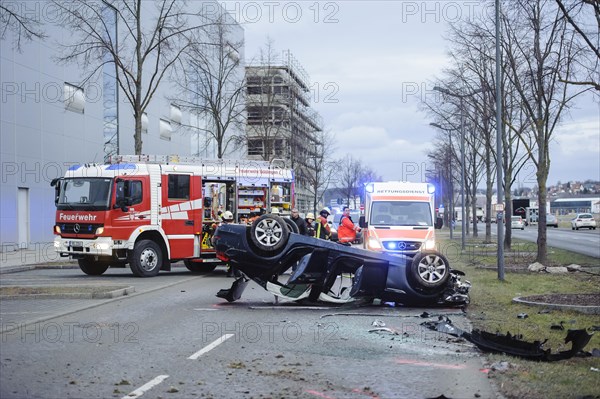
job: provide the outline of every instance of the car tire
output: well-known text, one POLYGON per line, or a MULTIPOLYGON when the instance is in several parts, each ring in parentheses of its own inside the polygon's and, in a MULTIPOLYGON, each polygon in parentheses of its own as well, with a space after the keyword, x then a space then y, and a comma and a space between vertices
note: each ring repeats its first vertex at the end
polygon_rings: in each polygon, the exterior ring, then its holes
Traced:
POLYGON ((253 222, 250 231, 250 237, 251 241, 257 248, 266 253, 271 254, 275 253, 284 247, 288 240, 290 232, 284 219, 280 217, 268 214, 259 217, 253 222))
POLYGON ((439 253, 435 252, 421 252, 414 256, 408 268, 408 273, 409 281, 414 289, 428 293, 441 292, 445 287, 447 282, 450 277, 450 266, 446 257, 439 253))
POLYGON ((214 271, 217 266, 217 263, 213 262, 212 263, 194 262, 190 260, 184 260, 184 264, 188 270, 195 274, 206 274, 211 272, 214 271))
POLYGON ((296 223, 292 220, 288 218, 281 218, 284 220, 288 227, 290 231, 290 232, 294 233, 299 234, 299 229, 296 223))
POLYGON ((130 267, 134 275, 138 277, 152 277, 157 275, 161 268, 163 260, 163 255, 160 246, 155 242, 151 240, 141 240, 134 245, 134 250, 130 252, 130 267))
POLYGON ((111 262, 103 261, 98 261, 91 257, 86 257, 77 260, 80 268, 85 274, 90 275, 96 276, 101 275, 109 268, 111 262))

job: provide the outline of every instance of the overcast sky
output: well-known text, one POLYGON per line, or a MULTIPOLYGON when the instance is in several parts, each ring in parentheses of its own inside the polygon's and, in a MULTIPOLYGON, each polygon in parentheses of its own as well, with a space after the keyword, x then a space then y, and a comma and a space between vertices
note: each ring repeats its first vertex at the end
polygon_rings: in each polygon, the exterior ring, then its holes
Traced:
MULTIPOLYGON (((421 1, 289 1, 242 1, 221 3, 245 28, 246 60, 257 56, 269 36, 278 51, 289 50, 310 76, 313 106, 323 117, 325 128, 336 136, 336 150, 332 157, 339 158, 349 153, 371 167, 386 180, 422 181, 425 168, 429 168, 426 155, 436 134, 425 114, 417 109, 421 96, 434 96, 432 81, 448 63, 447 53, 448 45, 444 38, 450 22, 484 12, 493 14, 493 9, 484 8, 478 1, 421 1)), ((600 105, 589 96, 579 100, 571 114, 564 122, 551 145, 551 170, 548 184, 554 184, 558 181, 600 179, 600 105)), ((535 185, 535 169, 530 165, 520 178, 520 184, 531 187, 535 185)))

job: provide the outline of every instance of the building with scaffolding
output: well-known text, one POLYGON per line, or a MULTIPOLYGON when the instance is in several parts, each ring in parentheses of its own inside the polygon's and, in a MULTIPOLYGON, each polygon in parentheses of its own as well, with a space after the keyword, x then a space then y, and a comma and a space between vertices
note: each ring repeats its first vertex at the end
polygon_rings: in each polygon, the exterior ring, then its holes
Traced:
POLYGON ((274 159, 283 159, 288 166, 294 169, 296 176, 296 204, 301 212, 312 211, 312 196, 308 187, 307 169, 311 168, 310 161, 316 154, 316 148, 321 145, 318 135, 323 129, 322 117, 310 106, 310 81, 309 76, 301 65, 289 51, 284 51, 282 60, 270 60, 246 66, 247 96, 246 100, 247 118, 246 132, 247 140, 247 159, 270 161, 274 159))

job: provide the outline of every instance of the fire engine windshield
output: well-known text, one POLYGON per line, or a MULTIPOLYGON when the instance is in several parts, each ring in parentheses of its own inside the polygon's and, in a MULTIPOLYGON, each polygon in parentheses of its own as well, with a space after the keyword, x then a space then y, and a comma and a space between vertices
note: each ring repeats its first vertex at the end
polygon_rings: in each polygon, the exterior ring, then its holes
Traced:
POLYGON ((62 210, 105 210, 109 209, 110 201, 111 188, 113 180, 109 178, 72 178, 63 180, 60 186, 60 191, 57 204, 57 209, 62 210))
POLYGON ((369 224, 373 226, 428 226, 433 226, 430 204, 428 202, 406 201, 375 201, 372 204, 369 224))

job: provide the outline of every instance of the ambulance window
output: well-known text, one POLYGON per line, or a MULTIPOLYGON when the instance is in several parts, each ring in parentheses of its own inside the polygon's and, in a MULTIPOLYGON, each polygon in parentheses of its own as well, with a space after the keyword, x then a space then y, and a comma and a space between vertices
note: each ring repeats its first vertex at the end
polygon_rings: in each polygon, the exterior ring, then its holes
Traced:
POLYGON ((178 175, 172 174, 168 176, 168 198, 178 200, 188 200, 190 197, 190 175, 178 175))

